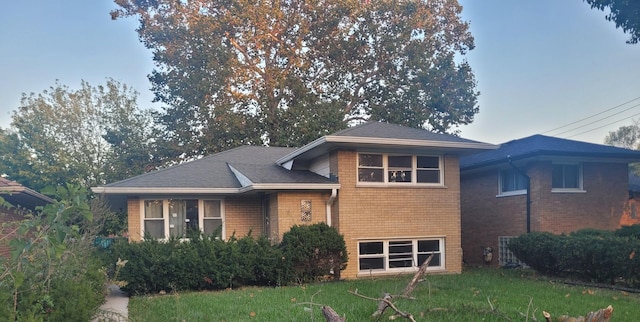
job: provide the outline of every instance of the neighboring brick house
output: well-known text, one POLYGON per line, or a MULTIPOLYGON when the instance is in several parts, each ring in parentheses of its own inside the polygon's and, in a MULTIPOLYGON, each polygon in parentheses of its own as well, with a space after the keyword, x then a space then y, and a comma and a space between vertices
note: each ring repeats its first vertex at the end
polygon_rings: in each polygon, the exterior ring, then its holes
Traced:
POLYGON ((628 164, 640 161, 640 151, 631 150, 539 135, 503 143, 499 149, 479 153, 461 158, 461 187, 462 241, 465 261, 472 264, 484 263, 483 250, 489 246, 494 250, 491 265, 506 265, 516 260, 506 247, 510 238, 531 231, 544 231, 559 234, 586 228, 613 230, 624 224, 624 210, 629 198, 628 164), (527 190, 528 179, 530 184, 527 190))
POLYGON ((300 148, 244 146, 164 169, 95 188, 93 192, 127 200, 129 234, 132 241, 140 241, 145 233, 157 238, 182 235, 190 228, 210 233, 220 228, 224 239, 234 234, 263 233, 276 242, 293 225, 323 222, 335 227, 344 237, 349 255, 348 267, 341 275, 346 278, 415 271, 429 254, 436 254, 428 269, 435 271, 458 273, 463 269, 460 230, 460 200, 459 155, 497 148, 493 145, 417 129, 377 122, 369 122, 318 139, 300 148))
POLYGON ((50 198, 24 186, 16 182, 0 177, 0 197, 6 202, 10 204, 9 208, 0 206, 0 256, 8 256, 10 251, 9 246, 9 242, 15 235, 15 229, 19 221, 23 220, 26 212, 33 212, 39 206, 43 206, 54 201, 50 198))

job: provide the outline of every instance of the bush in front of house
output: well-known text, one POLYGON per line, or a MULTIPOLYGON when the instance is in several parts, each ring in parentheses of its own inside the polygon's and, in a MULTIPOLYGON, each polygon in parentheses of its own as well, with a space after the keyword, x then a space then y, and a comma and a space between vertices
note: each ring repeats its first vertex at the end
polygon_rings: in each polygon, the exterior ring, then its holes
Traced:
POLYGON ((311 225, 295 225, 287 232, 283 236, 280 246, 284 255, 291 263, 296 280, 303 282, 315 281, 317 278, 329 276, 339 280, 340 276, 340 271, 345 269, 348 258, 344 239, 333 226, 331 227, 324 223, 318 223, 311 225))
POLYGON ((561 269, 559 259, 557 255, 557 247, 561 244, 560 239, 564 237, 545 232, 531 232, 509 240, 509 248, 518 259, 537 271, 551 275, 556 275, 560 273, 561 269))
POLYGON ((271 244, 266 237, 254 237, 250 235, 241 238, 231 237, 227 242, 211 236, 194 236, 186 242, 175 238, 165 241, 150 239, 138 243, 117 242, 110 251, 111 263, 119 259, 128 261, 118 272, 117 280, 124 282, 122 289, 132 295, 189 290, 213 290, 237 287, 247 285, 258 285, 265 286, 283 284, 289 279, 284 274, 289 270, 280 250, 271 244))
MULTIPOLYGON (((287 285, 295 282, 314 281, 331 274, 339 276, 338 272, 346 267, 346 246, 343 238, 336 229, 323 224, 317 224, 306 226, 294 226, 291 231, 283 235, 283 241, 279 244, 273 244, 264 236, 254 237, 250 234, 241 238, 232 235, 228 240, 221 240, 212 236, 191 236, 190 240, 170 239, 162 242, 148 237, 144 242, 131 243, 121 240, 116 242, 108 249, 101 250, 105 263, 114 263, 126 260, 126 264, 117 271, 117 277, 112 272, 112 277, 119 281, 122 289, 132 295, 191 290, 216 290, 250 285, 261 286, 287 285)), ((115 272, 115 268, 111 266, 110 271, 115 272)))
POLYGON ((638 227, 624 227, 614 232, 589 229, 582 230, 566 235, 557 235, 541 232, 534 232, 522 235, 510 241, 509 247, 518 258, 534 269, 545 274, 559 276, 567 276, 587 281, 612 284, 620 282, 630 286, 639 286, 640 260, 636 253, 640 252, 640 240, 638 233, 638 227))

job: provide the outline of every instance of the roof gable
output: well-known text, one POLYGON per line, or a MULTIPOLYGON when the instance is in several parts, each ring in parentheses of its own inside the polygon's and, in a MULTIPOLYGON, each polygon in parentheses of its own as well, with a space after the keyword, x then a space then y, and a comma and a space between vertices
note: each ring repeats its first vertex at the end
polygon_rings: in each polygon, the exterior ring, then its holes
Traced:
POLYGON ((327 153, 332 150, 341 148, 350 149, 372 149, 385 150, 389 152, 396 152, 406 150, 462 154, 498 148, 494 145, 466 139, 452 135, 436 133, 427 130, 408 127, 381 122, 372 121, 340 131, 330 135, 324 136, 298 149, 275 162, 281 165, 288 165, 289 169, 295 160, 309 160, 327 153))
POLYGON ((550 156, 567 156, 591 158, 601 158, 621 160, 629 162, 635 162, 640 161, 640 151, 631 150, 617 147, 584 142, 541 135, 535 135, 525 138, 514 140, 501 144, 498 149, 469 155, 462 157, 460 161, 461 170, 466 170, 490 165, 505 162, 509 159, 514 160, 518 160, 545 155, 550 156))

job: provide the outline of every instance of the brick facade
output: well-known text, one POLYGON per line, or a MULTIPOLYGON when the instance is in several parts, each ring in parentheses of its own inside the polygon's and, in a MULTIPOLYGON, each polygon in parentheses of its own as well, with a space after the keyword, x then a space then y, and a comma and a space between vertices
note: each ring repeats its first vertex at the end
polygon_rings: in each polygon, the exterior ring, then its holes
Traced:
MULTIPOLYGON (((530 208, 531 218, 531 231, 545 231, 558 234, 570 232, 585 228, 612 230, 619 227, 623 219, 623 210, 628 198, 628 166, 623 163, 606 163, 586 162, 582 164, 584 192, 551 192, 552 161, 537 161, 527 164, 526 169, 527 174, 531 179, 531 204, 530 208)), ((465 175, 461 179, 462 246, 465 261, 472 264, 482 264, 482 247, 491 247, 498 250, 498 236, 517 236, 526 232, 526 195, 498 196, 498 169, 493 169, 488 171, 465 175)), ((491 265, 498 266, 496 250, 491 265)))
POLYGON ((416 188, 400 187, 363 187, 357 185, 357 153, 352 151, 338 151, 335 156, 337 160, 337 169, 331 168, 332 174, 337 177, 341 185, 335 214, 339 219, 339 232, 344 235, 350 262, 342 275, 345 279, 358 277, 358 241, 365 239, 382 239, 432 237, 444 237, 445 241, 444 257, 446 261, 444 265, 446 272, 460 273, 462 269, 462 254, 460 240, 459 166, 457 157, 444 156, 445 187, 416 188))

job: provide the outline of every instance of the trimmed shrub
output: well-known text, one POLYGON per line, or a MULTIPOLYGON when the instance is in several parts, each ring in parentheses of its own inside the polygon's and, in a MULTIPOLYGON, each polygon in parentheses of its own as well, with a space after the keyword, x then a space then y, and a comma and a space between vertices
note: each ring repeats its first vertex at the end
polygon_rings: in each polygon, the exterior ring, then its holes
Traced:
POLYGON ((277 247, 271 245, 266 237, 254 238, 250 235, 239 239, 233 236, 226 242, 210 236, 194 236, 188 241, 173 239, 166 241, 148 240, 138 243, 116 242, 112 248, 111 259, 112 263, 119 258, 128 260, 127 264, 120 270, 118 279, 127 283, 121 289, 133 295, 188 290, 215 290, 250 285, 267 286, 285 284, 291 280, 284 274, 291 270, 277 247))
POLYGON ((285 257, 290 261, 293 268, 293 273, 296 279, 301 282, 307 282, 314 281, 322 277, 331 276, 335 279, 340 279, 340 271, 345 269, 348 258, 344 239, 334 227, 330 227, 324 223, 319 223, 311 225, 293 226, 289 231, 284 234, 280 246, 285 257))
POLYGON ((525 263, 532 268, 545 274, 556 275, 561 272, 561 267, 556 252, 561 238, 564 237, 545 232, 532 232, 509 240, 509 248, 517 258, 525 263))
POLYGON ((613 232, 590 229, 581 230, 567 235, 554 235, 549 233, 537 232, 522 235, 510 241, 509 247, 518 258, 534 269, 542 273, 550 275, 564 275, 588 281, 603 283, 623 283, 628 286, 639 286, 640 260, 636 255, 640 250, 640 239, 636 237, 638 232, 637 227, 629 227, 613 232))

